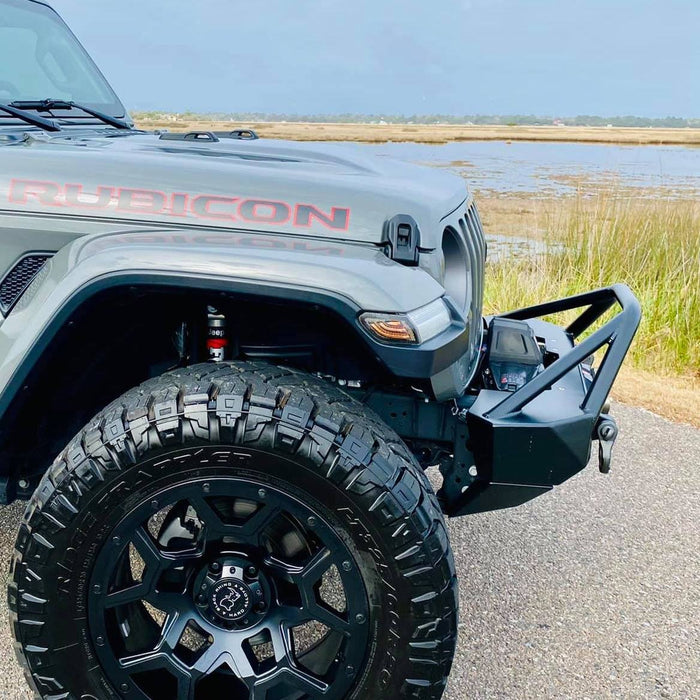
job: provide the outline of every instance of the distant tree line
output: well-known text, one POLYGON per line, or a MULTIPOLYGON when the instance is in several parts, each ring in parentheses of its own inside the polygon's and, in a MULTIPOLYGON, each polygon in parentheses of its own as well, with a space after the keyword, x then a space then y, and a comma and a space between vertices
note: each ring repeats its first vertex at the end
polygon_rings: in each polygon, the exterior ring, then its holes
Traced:
POLYGON ((691 119, 671 116, 660 118, 649 118, 630 115, 609 117, 590 115, 581 115, 573 117, 564 117, 529 115, 450 115, 440 114, 402 115, 380 114, 303 114, 240 112, 221 112, 197 113, 189 111, 178 113, 172 113, 161 111, 143 111, 132 113, 135 119, 159 120, 166 119, 188 121, 280 122, 410 124, 489 125, 501 125, 524 126, 561 124, 568 126, 592 126, 678 128, 691 127, 700 127, 700 119, 691 119))

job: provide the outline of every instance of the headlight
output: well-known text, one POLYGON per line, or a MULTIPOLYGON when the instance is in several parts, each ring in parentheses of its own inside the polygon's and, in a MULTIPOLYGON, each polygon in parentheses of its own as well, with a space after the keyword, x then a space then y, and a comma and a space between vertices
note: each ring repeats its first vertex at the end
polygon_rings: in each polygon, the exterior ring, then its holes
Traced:
POLYGON ((446 330, 450 326, 452 321, 450 313, 443 299, 438 299, 429 304, 406 314, 393 314, 366 312, 360 316, 360 320, 363 325, 373 336, 385 342, 416 344, 426 342, 446 330))

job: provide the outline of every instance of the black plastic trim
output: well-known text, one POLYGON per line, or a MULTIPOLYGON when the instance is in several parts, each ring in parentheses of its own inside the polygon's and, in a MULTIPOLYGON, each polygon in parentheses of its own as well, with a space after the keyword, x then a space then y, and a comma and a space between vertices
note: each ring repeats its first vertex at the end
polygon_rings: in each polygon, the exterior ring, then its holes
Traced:
POLYGON ((243 140, 257 140, 260 138, 254 130, 250 129, 237 129, 229 132, 196 131, 184 132, 162 132, 159 138, 160 140, 181 141, 219 142, 222 138, 226 139, 243 140))
POLYGON ((53 257, 55 253, 46 251, 31 251, 22 254, 6 272, 0 281, 0 291, 22 263, 31 258, 36 258, 43 259, 40 265, 37 269, 25 282, 17 292, 11 302, 7 303, 0 298, 0 311, 6 317, 20 299, 49 260, 53 257))
POLYGON ((384 222, 383 241, 387 247, 387 256, 394 261, 409 266, 414 266, 418 264, 421 235, 419 227, 414 218, 409 215, 399 214, 384 222))

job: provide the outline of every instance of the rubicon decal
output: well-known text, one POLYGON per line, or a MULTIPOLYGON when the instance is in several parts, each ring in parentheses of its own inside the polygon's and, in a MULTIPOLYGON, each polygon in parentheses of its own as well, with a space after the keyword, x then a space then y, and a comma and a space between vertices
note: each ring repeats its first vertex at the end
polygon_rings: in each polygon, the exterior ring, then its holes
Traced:
POLYGON ((8 196, 9 203, 35 206, 119 212, 134 215, 149 215, 180 218, 192 218, 229 223, 256 224, 271 226, 291 226, 305 228, 318 226, 337 231, 348 231, 350 219, 350 209, 336 206, 324 208, 312 204, 214 194, 168 193, 156 190, 118 187, 101 185, 87 191, 82 184, 63 184, 47 181, 12 179, 8 196))

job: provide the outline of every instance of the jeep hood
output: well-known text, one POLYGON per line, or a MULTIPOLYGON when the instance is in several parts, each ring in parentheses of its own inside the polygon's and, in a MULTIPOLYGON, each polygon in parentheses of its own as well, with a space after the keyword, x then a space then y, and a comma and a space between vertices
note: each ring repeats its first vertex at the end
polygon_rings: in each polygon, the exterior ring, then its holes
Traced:
POLYGON ((377 244, 382 240, 384 222, 398 214, 411 215, 420 226, 422 248, 437 248, 442 234, 440 222, 468 197, 464 181, 457 176, 364 153, 357 145, 289 142, 269 139, 243 140, 231 138, 187 140, 162 139, 158 133, 132 132, 124 135, 110 130, 66 129, 56 135, 32 132, 21 138, 0 141, 0 209, 64 217, 173 226, 194 226, 291 233, 377 244))

